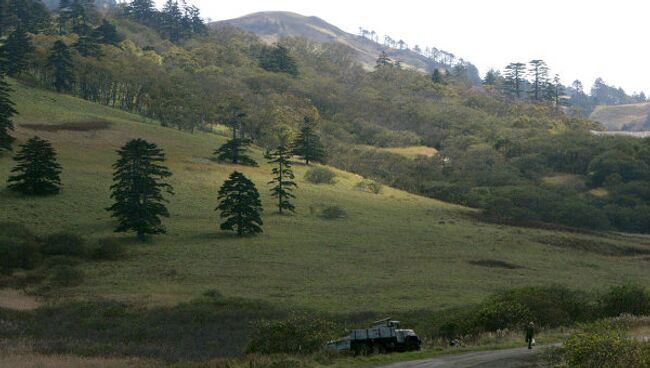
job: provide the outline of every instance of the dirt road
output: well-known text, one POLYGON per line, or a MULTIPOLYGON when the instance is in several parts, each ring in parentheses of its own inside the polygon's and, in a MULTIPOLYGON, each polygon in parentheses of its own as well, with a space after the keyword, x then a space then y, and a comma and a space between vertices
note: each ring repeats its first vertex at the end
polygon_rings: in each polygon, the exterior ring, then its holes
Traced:
POLYGON ((464 353, 431 359, 396 363, 381 367, 384 368, 473 368, 477 367, 486 368, 539 368, 544 367, 540 361, 540 354, 544 349, 544 347, 537 347, 532 350, 525 348, 520 348, 504 350, 464 353))

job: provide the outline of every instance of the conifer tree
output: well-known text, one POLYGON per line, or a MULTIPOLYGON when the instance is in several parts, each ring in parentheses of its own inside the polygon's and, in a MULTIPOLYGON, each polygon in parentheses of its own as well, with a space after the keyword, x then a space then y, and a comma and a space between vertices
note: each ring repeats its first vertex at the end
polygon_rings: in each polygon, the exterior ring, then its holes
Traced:
POLYGON ((511 63, 505 68, 504 73, 505 80, 503 86, 506 93, 519 99, 522 97, 523 89, 524 78, 525 68, 525 64, 517 62, 518 63, 511 63))
POLYGON ((123 41, 123 37, 118 33, 116 27, 110 22, 103 18, 102 24, 95 29, 94 34, 96 39, 101 43, 116 46, 123 41))
POLYGON ((289 200, 296 197, 290 192, 298 185, 292 180, 295 178, 291 167, 290 156, 291 158, 291 152, 283 143, 275 149, 275 151, 269 153, 269 163, 275 165, 272 170, 273 180, 267 184, 276 184, 271 190, 271 196, 277 198, 278 211, 281 215, 285 209, 294 212, 295 212, 295 206, 289 200))
POLYGON ((138 21, 146 23, 153 20, 156 16, 157 11, 153 0, 133 0, 126 8, 126 12, 129 16, 138 21))
POLYGON ((142 139, 132 139, 117 151, 119 158, 113 166, 114 170, 113 179, 114 183, 111 187, 111 198, 116 202, 106 210, 112 212, 112 216, 118 220, 119 224, 115 230, 117 232, 135 231, 139 240, 144 240, 147 234, 155 234, 166 233, 160 217, 169 217, 169 213, 164 203, 166 202, 162 192, 173 194, 173 189, 171 185, 167 184, 164 180, 172 175, 168 168, 161 164, 165 161, 165 153, 154 144, 142 139))
POLYGON ((299 71, 296 62, 290 54, 288 49, 282 45, 276 43, 276 46, 265 52, 263 54, 260 61, 260 67, 268 71, 275 72, 282 72, 294 76, 299 76, 299 71))
POLYGON ((222 162, 227 162, 238 165, 257 167, 258 166, 257 162, 248 155, 248 148, 252 141, 246 138, 238 138, 236 137, 231 139, 214 151, 217 161, 222 162))
POLYGON ((293 154, 304 159, 307 166, 311 162, 324 162, 325 158, 325 151, 323 146, 320 141, 320 139, 315 130, 315 121, 309 117, 305 117, 304 122, 300 130, 300 132, 293 145, 293 154))
POLYGON ((47 141, 38 137, 32 137, 25 144, 21 145, 21 150, 15 155, 14 159, 18 164, 11 172, 17 174, 9 177, 8 182, 8 188, 15 191, 28 195, 46 195, 55 194, 60 191, 61 182, 60 179, 61 167, 56 160, 56 153, 51 144, 47 141))
POLYGON ((445 83, 443 74, 442 74, 438 68, 437 68, 433 70, 431 77, 432 82, 435 84, 443 84, 445 83))
POLYGON ((183 18, 178 2, 175 0, 167 0, 163 7, 161 12, 162 30, 163 35, 167 37, 170 41, 175 42, 179 41, 181 38, 181 31, 182 33, 181 25, 183 18))
POLYGON ((379 69, 387 67, 391 67, 393 66, 393 62, 391 58, 389 58, 385 50, 382 50, 382 51, 378 58, 376 62, 375 69, 379 69))
POLYGON ((27 68, 28 64, 29 56, 34 50, 29 36, 22 27, 18 27, 10 34, 5 43, 0 49, 0 58, 3 58, 5 62, 3 68, 9 76, 14 76, 19 74, 27 68))
POLYGON ((14 142, 14 138, 10 135, 10 131, 13 131, 14 127, 12 121, 12 116, 16 114, 15 106, 10 97, 11 90, 8 83, 6 81, 4 75, 0 71, 0 152, 3 150, 11 150, 12 144, 14 142))
POLYGON ((81 55, 85 57, 91 57, 100 58, 103 54, 100 43, 98 39, 98 34, 95 32, 89 32, 79 35, 77 42, 73 46, 77 51, 81 55))
POLYGON ((549 70, 547 64, 542 60, 533 60, 529 62, 530 67, 529 70, 529 74, 531 78, 531 89, 529 92, 530 98, 534 101, 538 102, 544 99, 545 90, 548 84, 549 80, 548 76, 549 70))
POLYGON ((54 86, 58 92, 65 92, 70 91, 74 80, 72 57, 68 47, 63 41, 57 40, 54 44, 51 50, 50 55, 48 58, 48 67, 52 70, 54 77, 54 86))
POLYGON ((220 217, 225 220, 220 226, 221 230, 236 231, 238 236, 251 235, 262 232, 262 228, 263 222, 261 218, 262 206, 258 192, 253 182, 235 170, 224 183, 220 189, 218 195, 219 204, 215 210, 220 211, 220 217))
POLYGON ((71 17, 71 0, 59 0, 58 11, 59 34, 61 35, 66 34, 67 24, 71 17))

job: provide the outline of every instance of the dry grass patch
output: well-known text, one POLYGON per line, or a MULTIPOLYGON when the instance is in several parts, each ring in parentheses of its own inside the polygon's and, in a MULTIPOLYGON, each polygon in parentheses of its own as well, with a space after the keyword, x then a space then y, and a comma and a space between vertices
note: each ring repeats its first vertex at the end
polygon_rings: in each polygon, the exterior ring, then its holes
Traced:
POLYGON ((0 289, 0 308, 22 311, 34 310, 34 309, 38 308, 41 304, 35 297, 27 295, 23 292, 19 290, 11 289, 0 289))

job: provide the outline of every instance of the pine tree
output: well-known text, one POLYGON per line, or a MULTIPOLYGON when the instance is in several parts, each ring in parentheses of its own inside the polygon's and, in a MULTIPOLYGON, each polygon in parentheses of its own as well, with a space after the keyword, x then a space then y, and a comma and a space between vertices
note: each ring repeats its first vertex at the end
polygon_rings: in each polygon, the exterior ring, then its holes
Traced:
POLYGON ((99 58, 104 55, 96 32, 87 32, 89 33, 80 34, 78 40, 73 46, 77 51, 81 55, 85 57, 90 57, 99 58))
POLYGON ((220 226, 221 230, 236 231, 238 236, 251 235, 262 232, 262 228, 263 222, 261 218, 262 206, 258 192, 253 182, 235 170, 224 183, 220 189, 218 195, 218 199, 220 202, 215 210, 220 211, 220 217, 225 220, 220 226))
POLYGON ((289 200, 296 197, 290 192, 298 185, 292 180, 295 178, 291 167, 290 156, 291 158, 291 152, 285 145, 281 144, 275 151, 269 153, 269 163, 275 165, 272 170, 272 174, 275 178, 267 184, 276 184, 271 190, 271 195, 277 198, 278 202, 278 210, 281 215, 285 209, 294 212, 295 212, 295 206, 289 200))
POLYGON ((69 18, 72 20, 72 31, 81 36, 88 36, 92 33, 92 29, 90 26, 93 20, 97 18, 97 13, 94 0, 72 0, 70 4, 69 18))
POLYGON ((302 157, 307 165, 311 162, 324 162, 325 158, 325 151, 323 146, 320 141, 320 138, 315 131, 315 124, 314 120, 308 117, 305 117, 299 134, 293 145, 293 154, 302 157))
POLYGON ((175 42, 179 41, 181 38, 181 25, 183 16, 182 15, 181 10, 176 0, 167 0, 163 7, 161 14, 161 19, 162 23, 161 26, 162 32, 170 41, 175 42))
POLYGON ((278 43, 275 47, 263 53, 260 62, 260 67, 268 71, 275 72, 282 72, 294 76, 299 76, 299 71, 297 65, 294 59, 291 57, 287 48, 279 44, 278 43))
POLYGON ((546 99, 552 102, 556 110, 559 111, 560 107, 565 104, 564 100, 565 92, 565 87, 561 83, 560 76, 556 74, 554 77, 553 81, 547 84, 547 91, 545 95, 546 99))
POLYGON ((58 12, 59 34, 61 35, 65 34, 67 28, 67 24, 71 17, 71 0, 59 0, 58 12))
POLYGON ((253 142, 249 139, 243 138, 232 138, 224 144, 214 151, 217 161, 222 162, 229 162, 236 165, 251 166, 255 167, 258 166, 257 162, 247 154, 249 145, 253 142))
POLYGON ((538 102, 544 99, 544 91, 549 81, 548 74, 549 70, 547 64, 542 60, 533 60, 529 62, 530 67, 528 72, 531 79, 531 89, 529 92, 530 98, 534 101, 538 102))
POLYGON ((510 63, 505 69, 504 73, 505 81, 503 86, 506 93, 511 95, 519 99, 521 98, 523 92, 523 88, 525 68, 525 63, 510 63))
POLYGON ((140 22, 147 23, 155 19, 157 11, 153 0, 133 0, 130 4, 126 6, 126 13, 131 17, 136 20, 140 22))
POLYGON ((173 188, 163 180, 173 175, 168 168, 162 165, 165 160, 165 153, 154 144, 141 139, 132 139, 117 151, 119 158, 113 166, 114 170, 113 179, 114 183, 111 187, 111 198, 116 202, 106 210, 112 212, 112 217, 117 218, 119 224, 115 230, 117 232, 135 231, 139 240, 144 240, 147 234, 156 234, 165 233, 165 228, 162 224, 160 217, 169 217, 169 212, 164 204, 166 201, 162 192, 173 194, 173 188))
POLYGON ((0 58, 3 58, 5 62, 3 68, 9 76, 14 76, 19 74, 27 68, 28 64, 29 56, 34 50, 29 36, 22 27, 18 27, 10 35, 7 39, 5 44, 0 49, 0 58))
POLYGON ((445 84, 444 77, 440 71, 440 70, 436 68, 432 73, 431 78, 432 82, 435 84, 445 84))
POLYGON ((375 69, 379 69, 387 67, 391 67, 393 66, 393 62, 391 58, 389 58, 385 50, 382 50, 382 51, 378 58, 376 62, 375 69))
POLYGON ((116 46, 121 42, 122 42, 123 38, 117 31, 116 27, 110 22, 103 18, 102 24, 95 29, 94 34, 96 39, 101 43, 116 46))
POLYGON ((13 131, 14 127, 12 121, 12 116, 16 114, 15 106, 10 97, 11 90, 8 83, 6 81, 4 75, 0 71, 0 152, 3 150, 10 150, 15 139, 10 135, 10 131, 13 131))
POLYGON ((61 167, 56 161, 56 155, 55 151, 49 142, 38 137, 32 137, 25 144, 21 145, 21 149, 13 159, 19 164, 11 172, 17 174, 9 177, 8 182, 8 188, 15 191, 28 195, 46 195, 55 194, 60 191, 61 182, 60 179, 61 167))
POLYGON ((494 70, 495 69, 490 69, 486 74, 484 79, 482 82, 483 85, 488 86, 495 86, 498 82, 500 77, 500 73, 499 72, 494 70))
POLYGON ((54 77, 54 86, 58 92, 66 92, 70 91, 74 80, 72 57, 68 47, 63 41, 57 40, 54 44, 51 50, 50 55, 48 58, 48 67, 53 71, 54 77))

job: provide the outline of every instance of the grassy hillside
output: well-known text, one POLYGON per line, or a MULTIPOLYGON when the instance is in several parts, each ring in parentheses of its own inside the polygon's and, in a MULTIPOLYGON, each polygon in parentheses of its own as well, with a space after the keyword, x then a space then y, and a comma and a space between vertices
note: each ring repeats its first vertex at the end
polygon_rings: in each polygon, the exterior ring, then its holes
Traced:
MULTIPOLYGON (((16 135, 20 142, 35 134, 52 141, 64 169, 62 194, 45 198, 26 198, 1 190, 0 219, 23 223, 40 233, 69 229, 89 238, 120 237, 129 247, 128 257, 122 261, 82 264, 87 279, 79 286, 56 291, 58 295, 77 297, 97 296, 152 305, 177 304, 213 288, 227 296, 260 299, 280 308, 303 307, 338 313, 370 311, 385 312, 433 309, 476 302, 492 291, 525 285, 561 284, 580 289, 597 283, 605 285, 631 279, 648 283, 647 260, 634 249, 648 250, 647 239, 609 235, 597 236, 502 226, 474 221, 471 210, 387 188, 379 195, 354 190, 361 177, 339 171, 336 185, 312 185, 302 180, 307 167, 296 165, 298 213, 289 217, 275 214, 267 189, 270 167, 265 164, 258 168, 235 168, 250 176, 263 194, 265 233, 255 238, 239 239, 219 231, 215 210, 217 189, 234 167, 216 164, 210 160, 211 151, 224 140, 221 136, 202 133, 192 134, 148 123, 140 117, 70 97, 14 84, 18 111, 16 135), (113 223, 104 208, 108 206, 111 169, 117 148, 132 137, 143 137, 156 143, 166 151, 176 193, 169 206, 172 217, 166 221, 169 233, 144 244, 134 242, 131 235, 112 234, 113 223), (317 213, 325 205, 339 205, 349 214, 346 219, 324 220, 317 213), (56 129, 55 124, 69 123, 68 130, 56 129)), ((9 156, 0 157, 0 178, 6 178, 13 164, 9 156)), ((257 160, 263 161, 261 152, 254 153, 257 160)))
POLYGON ((609 130, 623 130, 625 124, 629 126, 628 130, 648 130, 640 128, 645 123, 650 112, 650 103, 640 103, 638 104, 616 105, 600 105, 596 107, 590 116, 590 119, 601 123, 609 130))

